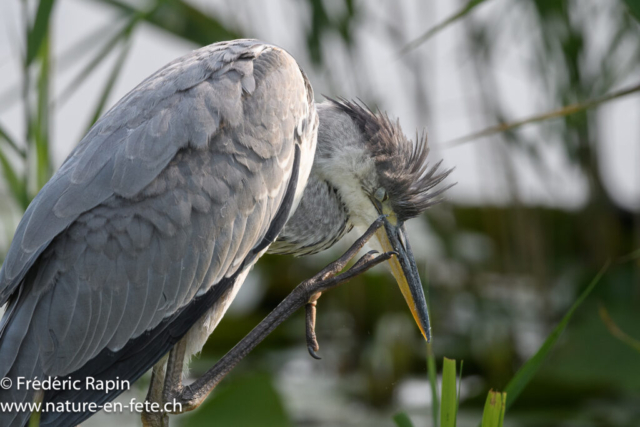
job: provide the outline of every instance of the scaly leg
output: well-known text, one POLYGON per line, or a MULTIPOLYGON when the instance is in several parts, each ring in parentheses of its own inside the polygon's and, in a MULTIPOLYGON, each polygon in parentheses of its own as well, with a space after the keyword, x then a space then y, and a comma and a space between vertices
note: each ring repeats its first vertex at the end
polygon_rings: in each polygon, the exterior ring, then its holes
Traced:
POLYGON ((182 378, 184 362, 187 344, 187 337, 185 336, 173 347, 168 357, 165 377, 164 388, 162 396, 164 402, 170 402, 173 397, 182 391, 182 378))
MULTIPOLYGON (((147 396, 146 401, 153 404, 163 405, 163 392, 165 380, 165 357, 152 368, 151 379, 147 396)), ((143 427, 169 427, 168 414, 162 412, 152 411, 150 412, 144 411, 141 415, 143 427)))
POLYGON ((321 293, 316 293, 318 294, 313 295, 305 307, 306 313, 306 333, 307 347, 310 354, 314 359, 320 360, 321 358, 317 353, 319 346, 316 335, 315 330, 316 317, 317 301, 321 295, 321 293))

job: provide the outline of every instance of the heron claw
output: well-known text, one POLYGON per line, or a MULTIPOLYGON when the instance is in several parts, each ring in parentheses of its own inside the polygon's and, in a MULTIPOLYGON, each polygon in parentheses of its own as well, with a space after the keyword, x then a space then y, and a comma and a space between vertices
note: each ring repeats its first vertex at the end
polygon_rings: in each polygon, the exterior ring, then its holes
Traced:
POLYGON ((312 345, 309 344, 307 347, 308 349, 308 351, 311 356, 312 357, 317 360, 321 360, 322 359, 316 352, 313 348, 312 345))

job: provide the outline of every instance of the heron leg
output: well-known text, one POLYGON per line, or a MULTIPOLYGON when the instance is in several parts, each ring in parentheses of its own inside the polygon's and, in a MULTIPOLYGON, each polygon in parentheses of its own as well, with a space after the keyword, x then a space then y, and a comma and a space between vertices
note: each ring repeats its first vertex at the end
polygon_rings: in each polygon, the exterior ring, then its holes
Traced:
POLYGON ((185 355, 187 344, 187 337, 185 336, 174 346, 169 354, 162 396, 164 403, 170 402, 173 397, 181 392, 182 388, 182 379, 185 355))
MULTIPOLYGON (((176 403, 173 413, 183 413, 197 408, 228 373, 255 347, 279 325, 296 311, 309 303, 311 307, 320 294, 341 284, 366 271, 376 265, 391 258, 396 252, 390 252, 379 254, 375 251, 371 251, 363 256, 347 271, 340 273, 348 263, 382 225, 382 217, 370 226, 368 230, 339 258, 313 277, 301 283, 264 319, 246 336, 226 354, 209 370, 202 376, 189 385, 182 387, 165 388, 163 395, 163 401, 176 403)), ((314 308, 308 308, 313 319, 314 308)))
MULTIPOLYGON (((146 401, 152 404, 163 405, 163 392, 165 376, 165 360, 164 358, 152 368, 151 379, 147 396, 146 397, 146 401)), ((153 412, 144 410, 141 415, 143 427, 169 427, 168 414, 162 412, 153 412)))
POLYGON ((142 423, 144 427, 169 427, 169 414, 164 410, 166 402, 171 402, 171 398, 182 390, 182 374, 186 349, 186 337, 178 342, 171 350, 168 357, 164 358, 153 367, 149 389, 146 400, 150 404, 155 406, 155 410, 147 411, 147 405, 142 414, 142 423))

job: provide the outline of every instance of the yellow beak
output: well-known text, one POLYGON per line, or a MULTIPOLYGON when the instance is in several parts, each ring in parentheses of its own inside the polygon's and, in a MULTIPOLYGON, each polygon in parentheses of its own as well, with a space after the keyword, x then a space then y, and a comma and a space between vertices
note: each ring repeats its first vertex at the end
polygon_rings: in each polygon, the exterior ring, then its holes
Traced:
POLYGON ((431 339, 431 334, 427 304, 413 255, 403 226, 395 226, 386 220, 383 226, 376 233, 376 237, 385 252, 394 251, 399 255, 389 258, 389 262, 393 276, 396 280, 414 318, 422 334, 428 343, 431 339))

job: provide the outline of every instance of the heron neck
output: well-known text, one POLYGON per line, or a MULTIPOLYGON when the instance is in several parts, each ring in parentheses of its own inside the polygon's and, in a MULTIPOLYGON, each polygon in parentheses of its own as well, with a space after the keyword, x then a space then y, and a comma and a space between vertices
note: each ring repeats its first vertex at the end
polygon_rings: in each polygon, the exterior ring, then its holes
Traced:
POLYGON ((312 170, 302 198, 295 212, 288 221, 278 238, 269 249, 269 253, 286 254, 292 254, 299 256, 317 253, 330 247, 344 236, 352 227, 347 209, 336 189, 312 170))

